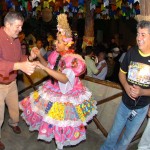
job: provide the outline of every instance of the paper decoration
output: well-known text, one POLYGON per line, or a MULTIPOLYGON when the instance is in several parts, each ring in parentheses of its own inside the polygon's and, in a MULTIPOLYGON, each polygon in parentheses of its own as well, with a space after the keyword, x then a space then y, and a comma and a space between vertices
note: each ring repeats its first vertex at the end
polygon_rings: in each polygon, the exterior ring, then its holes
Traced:
POLYGON ((122 2, 122 0, 118 0, 116 3, 116 7, 119 8, 121 8, 122 2))
POLYGON ((67 3, 66 2, 70 3, 70 0, 63 0, 63 3, 67 3))
POLYGON ((109 14, 109 10, 107 9, 106 9, 102 11, 103 16, 104 15, 109 14))
POLYGON ((63 7, 64 12, 69 12, 69 8, 67 4, 66 6, 63 7))
POLYGON ((71 0, 71 2, 74 7, 78 7, 78 0, 71 0))
POLYGON ((37 7, 40 2, 40 0, 33 0, 32 3, 32 8, 37 7))
POLYGON ((116 5, 111 5, 111 10, 114 11, 116 10, 116 5))
POLYGON ((12 8, 13 6, 13 4, 11 0, 5 0, 5 1, 7 4, 8 9, 12 8))
POLYGON ((104 3, 104 7, 109 6, 109 0, 104 0, 103 5, 104 3))
POLYGON ((134 3, 139 2, 140 4, 140 0, 134 0, 134 3))
POLYGON ((98 1, 96 0, 91 0, 92 5, 97 5, 98 1))
POLYGON ((78 12, 78 8, 76 7, 72 7, 72 11, 73 13, 77 13, 78 12))
POLYGON ((78 0, 78 5, 84 5, 84 0, 78 0))
POLYGON ((55 3, 55 0, 48 0, 49 4, 51 2, 55 3))
POLYGON ((100 14, 96 14, 96 19, 100 19, 101 17, 101 15, 100 14))
POLYGON ((99 7, 98 8, 97 7, 95 11, 97 14, 101 13, 101 8, 99 7))
POLYGON ((106 8, 104 8, 104 4, 101 5, 101 9, 102 11, 106 8))
POLYGON ((27 4, 27 9, 29 12, 32 11, 32 4, 29 0, 27 4))
MULTIPOLYGON (((84 17, 86 12, 85 9, 84 4, 85 0, 4 0, 4 4, 0 7, 2 7, 0 13, 3 13, 4 10, 7 11, 10 9, 14 9, 20 11, 27 13, 25 14, 32 13, 36 13, 33 11, 41 11, 45 8, 49 8, 51 7, 53 11, 52 13, 55 15, 57 15, 60 13, 65 12, 69 14, 70 12, 70 17, 74 15, 74 13, 78 13, 80 17, 84 17), (18 2, 21 2, 22 5, 18 5, 18 2), (39 4, 43 4, 41 5, 39 7, 39 4)), ((100 14, 100 18, 117 18, 121 16, 129 18, 134 16, 140 14, 140 4, 139 6, 140 0, 91 0, 90 6, 90 10, 95 10, 96 18, 99 18, 99 15, 96 14, 100 14), (109 10, 107 9, 105 8, 109 8, 109 10)))
POLYGON ((90 3, 90 10, 94 9, 95 11, 96 5, 94 4, 90 3))
POLYGON ((129 4, 134 3, 134 0, 128 0, 129 4))
POLYGON ((94 37, 89 37, 83 36, 83 38, 82 49, 85 50, 86 46, 93 46, 94 42, 94 37))
POLYGON ((78 11, 79 13, 83 13, 84 12, 84 8, 81 4, 78 8, 79 10, 78 11))
POLYGON ((129 5, 130 9, 132 9, 132 5, 133 6, 131 2, 129 5))
POLYGON ((27 12, 27 6, 28 2, 26 0, 25 3, 24 7, 27 12))
POLYGON ((36 7, 36 11, 42 11, 41 5, 40 5, 36 7))
POLYGON ((71 12, 69 12, 69 17, 73 17, 73 13, 71 12))
POLYGON ((43 4, 43 8, 49 8, 49 2, 48 1, 44 1, 43 4))

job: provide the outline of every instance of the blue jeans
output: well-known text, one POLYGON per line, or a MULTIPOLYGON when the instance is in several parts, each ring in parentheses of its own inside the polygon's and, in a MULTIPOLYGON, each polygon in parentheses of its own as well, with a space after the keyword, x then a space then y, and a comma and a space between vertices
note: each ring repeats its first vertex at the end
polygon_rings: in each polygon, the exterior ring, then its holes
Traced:
POLYGON ((133 120, 131 122, 128 118, 130 115, 132 110, 128 109, 123 103, 124 102, 121 102, 118 108, 113 125, 109 133, 105 142, 101 147, 100 150, 126 150, 131 141, 136 133, 140 127, 145 118, 146 115, 149 107, 149 105, 144 107, 140 109, 136 109, 137 114, 133 120), (125 126, 125 129, 123 133, 121 134, 121 133, 123 130, 125 126), (123 135, 119 139, 120 134, 123 135))

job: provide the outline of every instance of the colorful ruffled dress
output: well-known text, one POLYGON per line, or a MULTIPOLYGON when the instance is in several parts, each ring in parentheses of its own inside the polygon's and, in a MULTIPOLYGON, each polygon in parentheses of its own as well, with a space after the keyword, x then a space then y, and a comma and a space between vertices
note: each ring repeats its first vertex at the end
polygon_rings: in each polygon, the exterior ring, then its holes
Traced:
MULTIPOLYGON (((87 124, 87 122, 93 118, 93 116, 97 114, 96 105, 96 101, 92 97, 91 93, 82 83, 78 77, 85 72, 86 67, 85 62, 80 55, 74 54, 66 54, 61 57, 58 64, 58 69, 67 76, 69 81, 65 84, 57 81, 52 82, 52 80, 50 79, 46 81, 39 87, 37 91, 32 92, 29 96, 22 100, 19 104, 20 107, 23 112, 21 115, 26 122, 29 126, 29 131, 38 130, 38 139, 44 140, 50 142, 54 137, 58 148, 61 149, 65 146, 70 145, 75 145, 82 141, 86 139, 86 132, 85 127, 87 124)), ((48 59, 48 68, 54 68, 56 62, 59 55, 60 54, 55 51, 51 53, 48 59)))

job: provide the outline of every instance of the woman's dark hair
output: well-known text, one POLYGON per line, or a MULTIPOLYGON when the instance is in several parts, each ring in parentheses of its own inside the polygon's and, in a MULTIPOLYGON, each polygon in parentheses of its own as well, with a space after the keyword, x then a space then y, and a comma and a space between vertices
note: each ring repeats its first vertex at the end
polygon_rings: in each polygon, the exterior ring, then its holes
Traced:
POLYGON ((93 51, 93 46, 88 46, 85 48, 85 52, 87 56, 88 55, 92 53, 93 51))

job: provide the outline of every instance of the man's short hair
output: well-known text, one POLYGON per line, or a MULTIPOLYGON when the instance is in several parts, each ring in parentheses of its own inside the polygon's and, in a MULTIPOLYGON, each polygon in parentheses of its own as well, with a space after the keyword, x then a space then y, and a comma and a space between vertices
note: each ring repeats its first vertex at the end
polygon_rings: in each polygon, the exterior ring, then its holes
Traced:
POLYGON ((150 21, 142 20, 143 21, 139 21, 137 25, 137 29, 141 28, 144 29, 142 28, 147 28, 149 31, 150 34, 150 21))
POLYGON ((4 26, 8 21, 8 23, 12 23, 16 20, 22 20, 20 21, 24 22, 24 18, 21 13, 13 11, 9 11, 4 18, 4 26))

